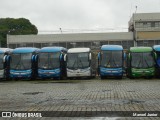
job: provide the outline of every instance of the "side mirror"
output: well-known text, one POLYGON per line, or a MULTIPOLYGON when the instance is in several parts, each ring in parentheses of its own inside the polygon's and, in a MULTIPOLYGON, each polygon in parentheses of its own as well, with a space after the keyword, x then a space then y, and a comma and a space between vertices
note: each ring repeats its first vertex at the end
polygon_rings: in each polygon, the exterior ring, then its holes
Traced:
POLYGON ((38 60, 38 55, 33 55, 36 57, 33 57, 35 62, 36 61, 38 60))
POLYGON ((6 54, 3 58, 3 62, 7 61, 6 60, 7 55, 6 54))
POLYGON ((67 54, 65 54, 64 57, 64 61, 67 61, 67 54))
POLYGON ((100 51, 98 54, 98 60, 100 60, 100 51))
POLYGON ((157 55, 154 51, 154 58, 157 59, 157 55))
POLYGON ((92 56, 90 52, 89 54, 89 60, 93 59, 92 58, 92 56))
POLYGON ((130 52, 128 55, 129 60, 131 57, 130 52))

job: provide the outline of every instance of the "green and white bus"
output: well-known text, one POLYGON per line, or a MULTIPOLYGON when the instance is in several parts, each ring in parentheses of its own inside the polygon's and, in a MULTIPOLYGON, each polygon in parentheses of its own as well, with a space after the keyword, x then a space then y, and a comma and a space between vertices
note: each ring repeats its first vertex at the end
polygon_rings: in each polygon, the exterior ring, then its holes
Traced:
POLYGON ((154 55, 155 55, 152 48, 150 47, 131 47, 128 53, 127 58, 127 77, 132 78, 136 78, 140 77, 151 78, 155 75, 155 66, 154 55))

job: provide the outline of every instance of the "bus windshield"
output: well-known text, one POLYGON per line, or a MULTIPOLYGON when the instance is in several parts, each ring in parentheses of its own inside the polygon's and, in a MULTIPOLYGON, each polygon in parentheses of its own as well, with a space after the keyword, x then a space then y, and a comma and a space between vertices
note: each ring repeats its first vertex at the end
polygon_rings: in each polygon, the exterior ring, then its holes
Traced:
POLYGON ((14 53, 16 54, 12 54, 11 57, 11 61, 10 65, 11 69, 20 70, 24 70, 31 69, 31 63, 32 65, 31 61, 32 53, 14 53))
POLYGON ((132 58, 131 56, 132 59, 131 60, 131 66, 137 68, 147 68, 155 66, 154 65, 154 60, 151 52, 146 52, 142 53, 131 53, 132 58))
POLYGON ((118 68, 123 66, 123 63, 122 58, 123 60, 122 53, 123 53, 121 49, 121 51, 111 51, 107 50, 105 51, 101 51, 101 65, 102 67, 113 68, 118 68))
POLYGON ((83 52, 85 53, 68 53, 67 67, 71 69, 81 69, 89 67, 90 64, 89 59, 89 53, 87 52, 83 52))
POLYGON ((43 69, 53 69, 61 67, 60 66, 60 59, 59 61, 60 52, 53 52, 55 53, 51 52, 45 52, 43 53, 39 53, 39 55, 38 68, 43 69))
POLYGON ((0 54, 0 69, 3 69, 4 67, 3 59, 4 55, 5 54, 0 54))

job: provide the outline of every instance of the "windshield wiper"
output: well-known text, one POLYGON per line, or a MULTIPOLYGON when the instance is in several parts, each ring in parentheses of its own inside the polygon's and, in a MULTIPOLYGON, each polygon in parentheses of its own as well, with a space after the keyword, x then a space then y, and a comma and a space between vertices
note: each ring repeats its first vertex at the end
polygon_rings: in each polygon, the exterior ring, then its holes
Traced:
MULTIPOLYGON (((80 58, 79 62, 81 63, 83 69, 83 67, 84 67, 82 62, 80 58)), ((78 65, 79 67, 79 64, 78 65)))
POLYGON ((113 62, 115 66, 116 68, 117 66, 117 65, 114 59, 113 58, 113 62))
POLYGON ((142 60, 140 60, 137 67, 139 67, 142 60))
POLYGON ((76 61, 75 59, 73 66, 72 64, 72 68, 74 68, 76 61))
POLYGON ((147 61, 145 60, 147 59, 144 59, 146 64, 147 64, 148 68, 149 66, 149 65, 147 61))
POLYGON ((20 62, 24 69, 26 69, 25 64, 24 66, 23 62, 20 62))
POLYGON ((110 58, 106 66, 108 66, 110 62, 111 58, 110 58))
POLYGON ((20 59, 15 67, 15 70, 17 68, 20 62, 20 59))

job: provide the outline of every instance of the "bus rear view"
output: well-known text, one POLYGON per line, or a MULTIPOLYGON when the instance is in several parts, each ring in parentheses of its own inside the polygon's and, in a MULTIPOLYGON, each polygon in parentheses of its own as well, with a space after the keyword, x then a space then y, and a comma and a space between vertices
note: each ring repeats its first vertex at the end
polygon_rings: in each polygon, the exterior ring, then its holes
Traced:
POLYGON ((102 46, 99 53, 98 54, 98 58, 99 72, 101 79, 103 79, 107 77, 113 77, 120 78, 120 80, 123 76, 123 64, 124 58, 123 47, 119 45, 102 45, 102 46))

